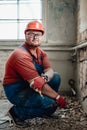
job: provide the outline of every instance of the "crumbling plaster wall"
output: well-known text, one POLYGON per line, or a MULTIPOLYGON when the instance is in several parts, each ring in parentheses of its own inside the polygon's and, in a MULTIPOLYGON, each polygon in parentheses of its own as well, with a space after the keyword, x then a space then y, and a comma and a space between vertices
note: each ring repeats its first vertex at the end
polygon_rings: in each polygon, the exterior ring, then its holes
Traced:
POLYGON ((78 3, 78 11, 77 15, 78 13, 77 17, 78 15, 77 20, 78 21, 77 28, 77 53, 76 51, 77 55, 77 66, 76 77, 77 81, 76 79, 77 84, 78 94, 84 109, 87 114, 87 0, 79 0, 78 3))
POLYGON ((68 84, 69 79, 74 79, 74 63, 72 63, 72 50, 69 50, 70 48, 76 44, 76 9, 77 5, 76 0, 71 0, 73 1, 67 0, 47 0, 47 11, 46 28, 47 40, 46 38, 47 45, 51 46, 51 49, 54 49, 54 51, 47 51, 51 60, 53 68, 60 73, 62 79, 61 86, 62 91, 70 91, 70 86, 68 84))
POLYGON ((59 45, 71 45, 75 44, 76 40, 76 2, 75 0, 69 1, 71 0, 48 0, 48 10, 47 25, 47 41, 51 44, 57 43, 59 45))

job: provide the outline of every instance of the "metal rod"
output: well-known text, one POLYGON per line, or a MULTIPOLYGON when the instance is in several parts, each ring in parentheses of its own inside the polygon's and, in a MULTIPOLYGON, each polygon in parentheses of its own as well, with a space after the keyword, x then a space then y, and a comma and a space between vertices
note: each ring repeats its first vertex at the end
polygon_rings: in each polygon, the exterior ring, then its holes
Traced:
POLYGON ((74 47, 72 47, 72 50, 75 50, 80 49, 86 47, 87 47, 87 42, 83 43, 74 47))

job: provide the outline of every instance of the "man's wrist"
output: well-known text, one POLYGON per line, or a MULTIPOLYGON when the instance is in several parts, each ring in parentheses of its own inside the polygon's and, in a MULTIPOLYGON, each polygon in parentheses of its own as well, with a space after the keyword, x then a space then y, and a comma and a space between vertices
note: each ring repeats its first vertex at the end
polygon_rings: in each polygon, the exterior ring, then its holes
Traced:
POLYGON ((59 93, 56 98, 57 101, 60 97, 59 93))

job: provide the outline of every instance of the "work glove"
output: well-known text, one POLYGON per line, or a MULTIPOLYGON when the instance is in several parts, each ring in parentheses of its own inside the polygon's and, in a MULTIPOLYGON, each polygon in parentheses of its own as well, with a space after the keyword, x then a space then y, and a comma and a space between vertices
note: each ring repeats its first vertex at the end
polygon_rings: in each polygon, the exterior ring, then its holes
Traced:
POLYGON ((64 98, 62 96, 58 95, 56 98, 56 103, 57 101, 58 106, 60 106, 60 108, 66 108, 66 102, 64 98))

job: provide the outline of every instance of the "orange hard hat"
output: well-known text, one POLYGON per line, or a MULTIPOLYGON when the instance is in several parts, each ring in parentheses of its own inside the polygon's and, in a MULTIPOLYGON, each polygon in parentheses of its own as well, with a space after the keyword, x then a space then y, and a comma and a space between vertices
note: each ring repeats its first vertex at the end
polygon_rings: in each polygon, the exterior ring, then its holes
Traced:
POLYGON ((44 32, 44 29, 42 23, 41 23, 38 21, 32 21, 28 23, 24 32, 25 34, 26 32, 26 31, 30 30, 41 31, 43 36, 44 32))

